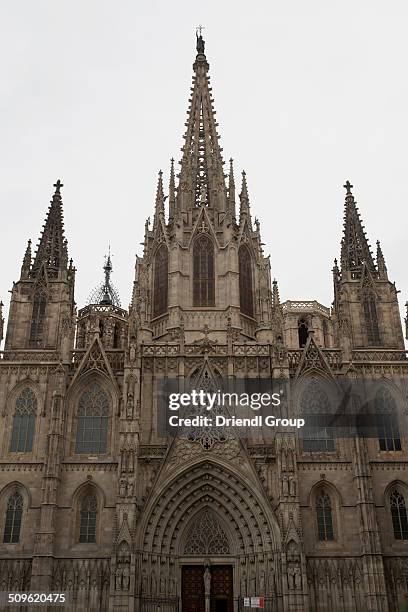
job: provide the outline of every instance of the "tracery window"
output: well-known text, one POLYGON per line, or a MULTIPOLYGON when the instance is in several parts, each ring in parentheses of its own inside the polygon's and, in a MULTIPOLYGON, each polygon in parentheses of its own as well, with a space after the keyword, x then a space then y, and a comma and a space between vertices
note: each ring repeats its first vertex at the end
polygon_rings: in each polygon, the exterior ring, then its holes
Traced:
POLYGON ((195 242, 193 249, 193 306, 212 307, 215 305, 215 289, 214 266, 214 248, 211 239, 203 233, 195 242))
POLYGON ((408 523, 406 505, 404 496, 396 489, 390 494, 390 503, 391 513, 394 535, 395 539, 400 540, 408 540, 408 523))
POLYGON ((317 528, 319 541, 330 541, 334 540, 333 523, 332 510, 330 497, 326 490, 322 489, 318 494, 316 498, 316 508, 317 528))
POLYGON ((242 313, 252 317, 254 313, 253 292, 252 271, 252 264, 250 252, 246 245, 242 245, 239 249, 238 257, 239 261, 239 279, 240 301, 240 308, 242 313))
POLYGON ((11 494, 8 500, 5 519, 5 525, 3 539, 3 543, 18 543, 20 538, 23 506, 23 499, 18 490, 11 494))
POLYGON ((198 518, 192 526, 188 533, 184 550, 184 554, 193 555, 221 555, 230 554, 230 546, 228 538, 215 515, 207 509, 198 517, 198 518))
POLYGON ((44 329, 46 309, 46 297, 45 293, 41 291, 36 294, 33 301, 33 305, 31 321, 29 343, 31 347, 41 346, 44 338, 44 329))
POLYGON ((303 318, 299 320, 298 325, 298 332, 299 348, 304 348, 306 344, 308 336, 309 331, 308 329, 308 325, 305 319, 303 319, 303 318))
POLYGON ((153 316, 156 317, 166 312, 168 308, 168 248, 163 244, 156 252, 154 268, 154 284, 153 307, 153 316))
POLYGON ((369 345, 376 345, 380 344, 380 337, 378 319, 377 310, 377 306, 375 297, 372 292, 365 294, 363 301, 363 306, 364 316, 366 328, 367 340, 369 345))
POLYGON ((380 450, 387 451, 401 451, 401 443, 398 425, 395 408, 395 402, 389 390, 384 387, 377 392, 375 399, 375 410, 380 450))
POLYGON ((329 397, 330 389, 326 389, 324 381, 313 378, 306 381, 306 387, 301 394, 300 403, 300 411, 305 421, 305 425, 302 430, 303 444, 303 451, 308 452, 333 452, 335 447, 332 428, 330 426, 332 409, 329 397))
POLYGON ((107 452, 107 445, 109 418, 109 401, 106 393, 99 384, 95 382, 81 394, 79 401, 77 416, 76 449, 76 453, 82 453, 101 454, 107 452))
POLYGON ((80 522, 79 543, 96 543, 97 504, 97 500, 94 494, 91 493, 84 497, 81 504, 80 518, 80 522))
POLYGON ((10 452, 31 452, 33 445, 37 407, 37 400, 33 391, 27 387, 22 390, 15 403, 15 410, 13 418, 12 431, 10 443, 10 452))

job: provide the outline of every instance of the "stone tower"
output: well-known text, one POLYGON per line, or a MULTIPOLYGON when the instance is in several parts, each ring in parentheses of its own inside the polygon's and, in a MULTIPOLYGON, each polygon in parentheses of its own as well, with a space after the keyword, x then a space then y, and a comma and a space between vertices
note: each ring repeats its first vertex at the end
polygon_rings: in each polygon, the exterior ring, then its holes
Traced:
MULTIPOLYGON (((253 219, 245 172, 237 198, 232 159, 226 172, 220 144, 203 37, 199 32, 180 168, 171 160, 168 190, 159 171, 152 224, 146 221, 143 254, 137 257, 131 304, 124 310, 112 285, 112 260, 106 257, 103 281, 77 314, 74 301, 75 268, 69 263, 62 221, 61 185, 58 181, 33 262, 29 243, 18 281, 13 285, 5 348, 0 360, 0 582, 2 591, 67 592, 67 611, 230 612, 241 610, 247 597, 263 596, 266 609, 274 612, 397 611, 406 604, 408 563, 408 452, 406 430, 408 359, 404 347, 395 285, 389 280, 380 244, 373 259, 348 181, 346 185, 345 221, 340 263, 334 266, 334 302, 331 308, 314 301, 281 300, 276 279, 271 281, 269 258, 263 254, 259 220, 253 219), (197 425, 185 435, 169 436, 161 426, 161 390, 170 382, 179 392, 201 388, 208 391, 269 388, 280 393, 282 416, 311 418, 336 408, 345 382, 357 382, 365 389, 375 387, 375 432, 369 437, 340 437, 324 423, 317 432, 302 434, 292 428, 249 428, 244 435, 197 425)), ((3 318, 0 306, 0 338, 3 334, 3 318)))

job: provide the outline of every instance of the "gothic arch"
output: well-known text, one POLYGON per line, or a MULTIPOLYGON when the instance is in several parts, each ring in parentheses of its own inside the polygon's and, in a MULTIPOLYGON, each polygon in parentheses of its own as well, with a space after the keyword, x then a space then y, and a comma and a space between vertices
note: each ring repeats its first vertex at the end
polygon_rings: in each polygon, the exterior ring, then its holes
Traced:
POLYGON ((191 518, 180 538, 179 545, 179 555, 203 556, 226 555, 231 554, 233 550, 232 543, 234 540, 229 528, 219 513, 214 511, 210 506, 205 506, 196 512, 191 518))
POLYGON ((162 243, 156 250, 154 255, 153 276, 153 301, 152 316, 155 317, 160 316, 166 313, 168 309, 168 292, 169 280, 168 276, 169 272, 169 253, 166 244, 162 243))
POLYGON ((247 245, 245 243, 240 245, 238 252, 239 276, 239 287, 240 307, 241 313, 250 317, 254 317, 254 300, 253 267, 253 259, 250 251, 247 245))
POLYGON ((43 395, 40 390, 39 385, 30 378, 26 378, 17 383, 8 394, 5 404, 5 409, 3 415, 5 418, 5 430, 7 433, 3 437, 2 450, 3 456, 7 456, 10 452, 10 445, 14 421, 14 417, 16 410, 16 404, 17 400, 25 389, 30 389, 34 394, 36 402, 36 406, 34 431, 32 451, 27 451, 28 454, 34 454, 38 448, 40 423, 40 418, 42 414, 44 403, 43 395))
POLYGON ((215 247, 213 239, 207 233, 203 233, 195 237, 192 246, 192 263, 193 303, 193 307, 215 307, 215 247))
POLYGON ((0 546, 8 546, 11 544, 3 544, 3 539, 5 524, 7 505, 10 498, 15 492, 21 495, 23 503, 22 512, 20 533, 19 542, 11 545, 20 548, 27 546, 32 538, 35 531, 33 528, 32 524, 28 525, 28 511, 31 506, 31 496, 29 491, 25 485, 18 481, 14 481, 4 486, 0 493, 0 546))
POLYGON ((71 514, 71 526, 70 535, 71 547, 80 544, 79 539, 80 519, 82 502, 89 496, 94 496, 96 500, 97 504, 96 535, 96 543, 100 545, 100 537, 103 509, 105 508, 106 502, 105 495, 102 489, 93 481, 87 480, 77 487, 72 497, 71 514))
POLYGON ((388 484, 384 490, 383 499, 384 506, 387 507, 389 506, 389 497, 393 490, 397 489, 403 494, 405 498, 407 503, 408 508, 408 483, 405 482, 399 479, 395 479, 388 484))
POLYGON ((325 488, 329 490, 330 494, 339 506, 343 506, 343 501, 341 493, 333 483, 325 479, 321 479, 312 486, 308 495, 307 501, 307 505, 313 505, 315 501, 316 496, 321 488, 325 488))
POLYGON ((333 531, 333 538, 332 543, 339 543, 341 540, 341 514, 340 509, 343 504, 341 495, 335 485, 329 481, 325 480, 321 480, 315 483, 310 491, 308 498, 308 506, 312 509, 313 517, 313 523, 315 535, 315 541, 319 541, 317 526, 316 522, 317 504, 318 497, 323 491, 327 493, 330 499, 332 527, 333 531))
POLYGON ((77 416, 80 399, 82 395, 91 385, 95 383, 99 385, 108 397, 109 404, 108 421, 107 449, 105 455, 112 455, 114 450, 115 430, 116 419, 113 417, 118 413, 119 399, 116 388, 109 377, 100 371, 96 372, 91 370, 85 373, 76 380, 74 385, 69 389, 66 401, 67 401, 69 417, 67 431, 67 451, 70 456, 77 455, 75 448, 77 425, 77 416))
POLYGON ((230 526, 230 531, 234 534, 231 554, 252 554, 257 550, 272 551, 279 547, 281 538, 278 524, 270 508, 264 506, 264 501, 244 479, 217 461, 201 461, 179 473, 162 487, 158 488, 156 495, 151 499, 145 512, 138 536, 140 546, 145 553, 164 555, 177 555, 180 548, 180 539, 185 532, 186 527, 197 513, 208 508, 230 526))

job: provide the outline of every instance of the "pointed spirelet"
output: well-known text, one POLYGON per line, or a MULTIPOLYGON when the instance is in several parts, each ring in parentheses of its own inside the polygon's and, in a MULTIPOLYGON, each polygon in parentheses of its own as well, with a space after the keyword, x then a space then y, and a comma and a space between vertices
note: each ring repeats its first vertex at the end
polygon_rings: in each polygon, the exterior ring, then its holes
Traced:
POLYGON ((170 162, 171 162, 170 172, 169 189, 169 223, 175 219, 177 213, 176 208, 176 196, 175 179, 174 162, 174 158, 171 158, 170 162))
POLYGON ((119 295, 112 283, 111 276, 113 270, 110 252, 110 247, 107 255, 105 258, 105 263, 103 267, 104 275, 104 281, 98 286, 94 290, 91 294, 88 300, 88 304, 112 305, 118 307, 121 305, 119 295))
POLYGON ((164 219, 164 212, 165 214, 164 206, 164 202, 163 179, 163 174, 161 169, 158 174, 158 181, 156 193, 155 207, 154 224, 154 229, 156 228, 160 217, 164 219))
POLYGON ((4 322, 5 322, 3 314, 3 307, 4 305, 2 301, 0 301, 0 344, 4 337, 4 322))
POLYGON ((66 271, 67 260, 64 256, 64 230, 61 191, 63 185, 59 179, 54 185, 55 191, 53 195, 40 239, 38 244, 33 264, 31 268, 31 276, 36 276, 38 272, 43 265, 47 268, 49 278, 57 278, 60 272, 66 271))
POLYGON ((368 241, 365 234, 364 229, 352 191, 353 185, 347 180, 344 186, 346 190, 343 236, 341 246, 341 266, 342 272, 350 272, 353 277, 358 277, 362 269, 364 263, 372 272, 376 272, 376 269, 368 241))
POLYGON ((280 305, 280 298, 278 284, 276 279, 273 280, 272 291, 272 301, 273 307, 281 306, 280 305))
POLYGON ((385 263, 385 259, 382 250, 381 245, 379 240, 377 240, 376 246, 377 244, 376 260, 378 271, 380 278, 385 279, 389 278, 388 277, 387 272, 387 268, 385 263))
POLYGON ((230 160, 229 178, 228 185, 228 208, 233 218, 235 218, 236 214, 235 193, 235 183, 233 163, 233 159, 231 157, 230 160))
POLYGON ((241 192, 239 196, 240 200, 240 221, 245 214, 252 228, 250 213, 250 207, 248 189, 246 176, 246 172, 244 170, 242 173, 242 183, 241 192))
POLYGON ((191 186, 191 189, 178 189, 179 210, 186 209, 201 205, 226 210, 227 205, 226 198, 225 180, 223 168, 222 149, 219 145, 219 136, 217 132, 217 124, 208 73, 209 67, 204 51, 205 45, 202 35, 197 33, 197 54, 193 67, 194 72, 187 116, 186 129, 182 151, 179 186, 191 186), (220 191, 220 185, 224 185, 224 189, 220 191))
POLYGON ((29 239, 27 245, 25 252, 21 269, 21 279, 25 279, 29 278, 31 268, 32 258, 31 239, 29 239))

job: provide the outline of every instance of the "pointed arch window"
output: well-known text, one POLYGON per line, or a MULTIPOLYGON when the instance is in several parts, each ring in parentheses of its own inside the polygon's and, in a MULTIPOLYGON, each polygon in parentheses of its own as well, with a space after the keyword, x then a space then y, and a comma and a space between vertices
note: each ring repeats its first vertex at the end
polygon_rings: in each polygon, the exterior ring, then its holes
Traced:
POLYGON ((298 332, 299 348, 304 348, 306 344, 308 338, 309 330, 307 322, 305 319, 301 318, 298 323, 298 332))
POLYGON ((239 278, 240 300, 240 308, 242 313, 251 317, 253 317, 254 313, 253 287, 252 274, 252 262, 250 253, 248 248, 246 245, 242 245, 239 249, 238 257, 239 261, 239 278))
POLYGON ((324 381, 317 379, 306 380, 306 387, 301 394, 300 405, 300 411, 305 421, 305 425, 302 430, 303 452, 334 452, 335 448, 332 427, 330 427, 332 408, 329 399, 330 393, 330 389, 326 388, 324 381))
POLYGON ((117 322, 114 326, 113 337, 113 348, 119 348, 120 346, 120 326, 117 322))
POLYGON ((153 316, 155 317, 164 314, 168 308, 168 249, 164 244, 159 247, 156 253, 154 267, 154 281, 153 304, 153 316))
POLYGON ((401 442, 397 419, 395 402, 389 390, 384 387, 377 392, 375 399, 375 411, 377 423, 377 428, 380 450, 385 451, 401 451, 401 442))
POLYGON ((204 234, 195 241, 193 249, 193 307, 213 307, 215 304, 215 289, 214 266, 214 247, 210 238, 204 234))
POLYGON ((82 499, 80 514, 80 520, 79 543, 95 543, 96 541, 97 508, 97 501, 96 497, 92 492, 82 499))
POLYGON ((23 509, 23 499, 21 495, 18 491, 15 491, 9 498, 8 500, 5 519, 5 523, 3 539, 3 543, 18 543, 20 539, 20 535, 23 509))
POLYGON ((102 454, 107 452, 107 447, 110 406, 108 396, 101 386, 97 383, 93 383, 90 387, 83 392, 79 400, 77 418, 76 447, 76 453, 102 454))
POLYGON ((390 494, 390 501, 391 515, 395 540, 408 540, 408 522, 406 505, 404 496, 396 489, 390 494))
POLYGON ((333 521, 331 501, 329 494, 324 488, 318 494, 316 498, 316 513, 318 537, 319 541, 334 541, 333 521))
POLYGON ((10 444, 10 452, 31 452, 33 445, 37 407, 37 400, 33 391, 29 388, 24 388, 16 399, 10 444))
POLYGON ((44 332, 46 309, 46 295, 42 290, 34 296, 30 329, 29 344, 33 347, 41 346, 44 339, 44 332))
POLYGON ((377 307, 376 299, 372 292, 368 292, 370 293, 366 293, 363 299, 363 308, 366 330, 367 339, 368 345, 372 345, 375 346, 380 344, 380 337, 378 320, 377 307))

